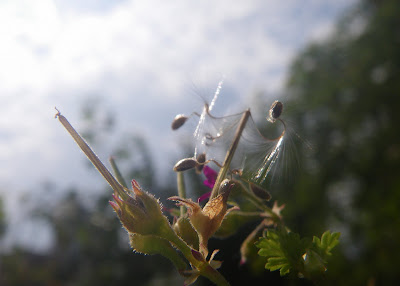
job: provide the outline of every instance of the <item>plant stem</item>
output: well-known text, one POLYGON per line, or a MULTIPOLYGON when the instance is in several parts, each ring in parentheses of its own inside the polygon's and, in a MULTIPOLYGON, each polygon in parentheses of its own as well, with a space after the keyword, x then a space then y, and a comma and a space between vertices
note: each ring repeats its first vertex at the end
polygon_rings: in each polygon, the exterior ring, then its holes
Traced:
POLYGON ((120 184, 127 188, 127 185, 115 161, 113 157, 110 157, 109 160, 110 163, 114 172, 116 178, 120 184))
POLYGON ((124 191, 124 187, 118 182, 110 172, 104 165, 93 151, 89 146, 63 115, 56 109, 58 111, 55 117, 58 118, 61 123, 70 134, 83 152, 106 180, 110 185, 116 194, 120 195, 122 198, 127 196, 124 191))
POLYGON ((233 140, 230 147, 227 152, 221 169, 219 172, 212 191, 210 198, 210 200, 216 197, 218 194, 219 187, 222 182, 225 178, 228 171, 235 152, 239 143, 240 138, 243 131, 246 125, 248 119, 250 115, 250 111, 248 108, 243 114, 240 121, 233 140))
MULTIPOLYGON (((178 196, 183 199, 187 198, 186 197, 186 192, 184 180, 183 172, 177 172, 177 180, 178 196)), ((186 208, 184 206, 180 206, 180 216, 182 217, 185 213, 186 208)))
POLYGON ((201 275, 207 278, 214 283, 219 286, 230 286, 229 282, 216 270, 210 266, 209 262, 205 261, 201 261, 195 258, 192 253, 192 248, 185 243, 180 237, 176 235, 176 233, 172 231, 170 233, 168 230, 164 237, 176 246, 190 263, 194 267, 199 270, 201 275))
POLYGON ((223 275, 213 268, 211 266, 207 265, 207 267, 202 271, 201 272, 202 276, 206 277, 207 278, 214 283, 219 286, 230 286, 229 282, 223 277, 223 275))

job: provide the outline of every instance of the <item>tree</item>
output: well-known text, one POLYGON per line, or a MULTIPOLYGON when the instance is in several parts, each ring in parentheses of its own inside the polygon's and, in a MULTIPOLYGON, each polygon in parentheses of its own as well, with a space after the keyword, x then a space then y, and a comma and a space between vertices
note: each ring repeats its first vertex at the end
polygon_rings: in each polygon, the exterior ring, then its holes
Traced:
POLYGON ((321 226, 328 225, 328 228, 336 228, 343 233, 342 248, 342 256, 337 258, 335 267, 329 269, 333 283, 351 285, 365 284, 369 281, 384 285, 395 284, 399 277, 396 260, 400 255, 400 221, 398 213, 400 206, 400 134, 395 126, 400 120, 400 98, 398 94, 400 87, 400 23, 399 18, 400 2, 389 1, 363 1, 359 6, 340 21, 334 34, 323 42, 310 44, 293 62, 287 86, 290 94, 290 103, 298 107, 290 115, 291 120, 298 124, 306 138, 311 138, 316 154, 305 164, 312 165, 309 175, 303 174, 291 190, 285 193, 287 198, 298 203, 296 209, 290 210, 290 214, 296 214, 289 223, 305 233, 318 231, 321 226))

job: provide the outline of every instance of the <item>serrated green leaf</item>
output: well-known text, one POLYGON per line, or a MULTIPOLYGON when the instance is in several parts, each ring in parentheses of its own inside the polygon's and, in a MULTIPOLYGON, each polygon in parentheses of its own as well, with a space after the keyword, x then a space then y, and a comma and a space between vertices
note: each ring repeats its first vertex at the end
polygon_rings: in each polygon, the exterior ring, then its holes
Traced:
POLYGON ((291 232, 287 232, 281 229, 276 231, 272 230, 268 231, 265 237, 259 239, 256 245, 259 249, 258 254, 261 256, 267 257, 267 263, 265 264, 265 268, 271 271, 280 270, 280 275, 282 276, 288 274, 290 272, 296 272, 310 278, 316 275, 320 275, 326 271, 326 259, 331 255, 331 251, 339 242, 340 233, 332 233, 328 231, 323 234, 320 238, 314 237, 312 242, 307 238, 301 238, 298 234, 291 232))
POLYGON ((283 275, 289 274, 290 270, 290 266, 286 265, 284 265, 280 270, 280 276, 285 276, 283 275))
POLYGON ((326 262, 322 260, 321 256, 314 251, 310 249, 308 249, 305 256, 304 257, 304 267, 305 273, 307 273, 311 275, 318 275, 326 271, 326 262))
POLYGON ((264 256, 268 258, 265 268, 271 271, 280 270, 280 275, 282 276, 289 273, 293 269, 297 271, 302 268, 303 260, 302 256, 306 252, 306 248, 310 245, 310 241, 307 239, 301 239, 299 235, 295 233, 288 233, 284 230, 278 231, 269 230, 267 233, 266 237, 260 239, 255 245, 260 249, 258 253, 260 256, 264 256))
POLYGON ((278 234, 271 230, 270 232, 269 230, 266 237, 260 239, 255 245, 260 249, 258 253, 260 256, 264 256, 268 258, 266 265, 265 263, 265 268, 271 271, 280 270, 280 273, 282 276, 286 274, 290 271, 290 266, 289 262, 281 248, 278 234))
POLYGON ((320 240, 319 238, 314 236, 313 241, 313 245, 314 251, 316 251, 324 260, 330 256, 332 255, 331 251, 339 242, 340 233, 336 232, 332 233, 329 231, 325 231, 322 235, 320 240))
POLYGON ((269 269, 273 271, 278 269, 288 264, 288 260, 286 258, 282 257, 275 257, 277 258, 271 257, 273 258, 269 258, 267 264, 266 262, 266 267, 267 265, 269 269))
POLYGON ((291 232, 280 236, 280 240, 281 242, 282 248, 287 256, 291 261, 293 263, 298 263, 299 260, 302 260, 302 257, 306 251, 306 250, 310 245, 310 240, 307 238, 300 238, 299 234, 291 232))
POLYGON ((289 273, 291 268, 291 267, 288 260, 285 258, 279 257, 281 258, 269 258, 267 264, 266 262, 265 268, 271 271, 280 270, 280 275, 283 276, 289 273))

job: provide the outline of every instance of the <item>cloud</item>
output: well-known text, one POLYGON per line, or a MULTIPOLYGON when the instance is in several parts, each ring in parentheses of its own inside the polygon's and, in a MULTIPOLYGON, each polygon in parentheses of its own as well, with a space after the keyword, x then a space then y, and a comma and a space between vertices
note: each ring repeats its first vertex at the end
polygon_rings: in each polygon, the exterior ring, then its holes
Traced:
MULTIPOLYGON (((0 53, 1 57, 0 74, 0 156, 3 163, 0 179, 7 186, 27 187, 27 181, 39 183, 47 177, 56 178, 63 184, 83 181, 78 177, 86 172, 84 168, 76 168, 71 161, 82 162, 80 153, 71 145, 60 126, 52 119, 55 105, 71 119, 79 130, 80 108, 85 97, 98 95, 104 98, 104 104, 115 112, 121 131, 129 130, 142 133, 148 140, 157 157, 167 153, 162 149, 172 150, 175 143, 169 129, 169 123, 176 113, 184 112, 189 113, 193 102, 199 103, 198 99, 187 92, 188 78, 196 84, 198 78, 206 78, 203 85, 212 91, 223 73, 227 78, 221 101, 222 106, 233 104, 237 101, 245 101, 246 96, 259 89, 278 91, 283 85, 287 66, 298 48, 309 39, 331 25, 336 14, 349 4, 344 1, 237 1, 130 1, 100 1, 96 10, 92 1, 2 1, 0 5, 0 53), (60 166, 72 174, 68 177, 61 175, 60 166), (23 174, 24 180, 16 180, 23 174)), ((106 158, 110 150, 105 149, 101 155, 106 158)))
MULTIPOLYGON (((104 182, 92 169, 88 170, 83 163, 86 159, 59 123, 53 119, 56 105, 79 131, 83 129, 81 109, 86 97, 101 97, 102 111, 112 111, 116 116, 119 136, 104 136, 104 141, 95 148, 100 158, 105 161, 124 134, 138 133, 145 137, 151 149, 158 168, 169 175, 173 174, 169 162, 179 155, 178 141, 185 137, 183 133, 173 134, 170 130, 170 122, 177 113, 189 113, 202 104, 202 100, 190 90, 207 90, 200 95, 211 96, 222 75, 226 75, 226 81, 217 104, 223 112, 238 102, 245 102, 247 96, 256 90, 264 89, 274 93, 282 88, 288 64, 298 49, 310 39, 322 37, 331 26, 337 14, 355 1, 315 1, 265 1, 261 0, 241 1, 137 1, 131 0, 112 1, 46 0, 36 1, 10 0, 0 2, 0 122, 0 195, 5 199, 8 213, 19 204, 21 194, 32 194, 45 180, 51 180, 61 189, 74 185, 93 192, 104 182)), ((11 233, 17 232, 23 213, 10 224, 11 233)), ((8 237, 9 242, 15 239, 8 237)))

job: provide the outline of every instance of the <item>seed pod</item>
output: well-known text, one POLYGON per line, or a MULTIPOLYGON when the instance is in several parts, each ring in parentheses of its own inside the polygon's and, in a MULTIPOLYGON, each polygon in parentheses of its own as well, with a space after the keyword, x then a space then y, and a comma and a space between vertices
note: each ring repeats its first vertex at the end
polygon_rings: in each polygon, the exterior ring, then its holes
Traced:
POLYGON ((183 114, 178 114, 174 119, 171 125, 172 130, 176 130, 178 129, 187 121, 188 117, 183 114))
POLYGON ((269 192, 263 188, 255 184, 251 183, 250 182, 250 187, 253 193, 259 198, 263 200, 269 201, 271 198, 271 196, 269 192))
POLYGON ((173 168, 174 171, 176 172, 180 172, 188 170, 193 168, 197 166, 197 161, 193 158, 185 158, 177 162, 173 168))
POLYGON ((204 165, 204 164, 206 160, 206 154, 204 153, 202 153, 198 155, 196 159, 198 163, 195 168, 196 168, 196 173, 200 174, 202 172, 204 165))
POLYGON ((283 104, 279 101, 277 100, 272 103, 272 104, 269 111, 269 117, 266 119, 271 122, 275 122, 276 119, 279 118, 282 113, 283 109, 283 104))

